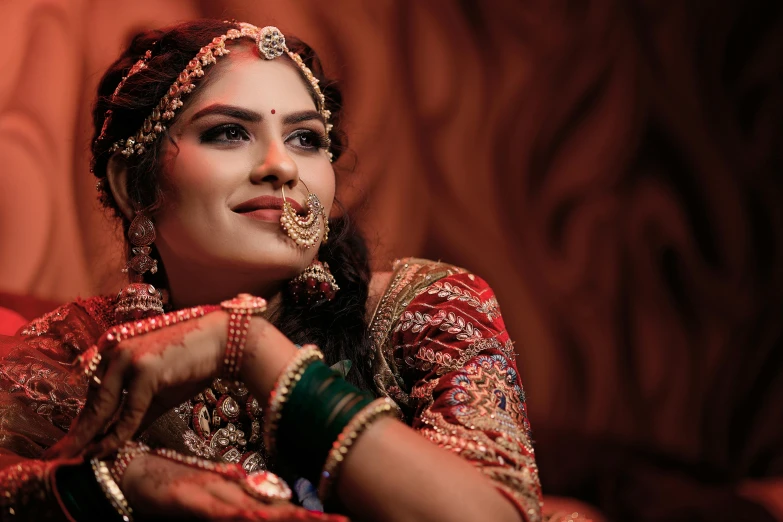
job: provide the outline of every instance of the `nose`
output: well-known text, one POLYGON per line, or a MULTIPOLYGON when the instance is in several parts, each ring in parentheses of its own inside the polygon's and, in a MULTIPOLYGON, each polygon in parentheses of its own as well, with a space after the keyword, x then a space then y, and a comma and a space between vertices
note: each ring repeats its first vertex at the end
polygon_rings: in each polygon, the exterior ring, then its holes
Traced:
POLYGON ((293 187, 298 183, 299 177, 297 164, 288 154, 285 148, 285 144, 279 140, 272 140, 269 144, 268 149, 263 161, 251 174, 251 182, 258 184, 266 182, 271 183, 276 191, 285 185, 293 187))

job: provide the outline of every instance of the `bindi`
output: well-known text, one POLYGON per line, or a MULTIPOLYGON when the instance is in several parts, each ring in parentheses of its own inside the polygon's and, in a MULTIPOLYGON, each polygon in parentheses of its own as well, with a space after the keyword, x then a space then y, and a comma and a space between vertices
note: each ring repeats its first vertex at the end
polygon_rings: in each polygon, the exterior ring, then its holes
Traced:
POLYGON ((275 114, 276 112, 276 110, 275 109, 271 109, 271 114, 275 114))

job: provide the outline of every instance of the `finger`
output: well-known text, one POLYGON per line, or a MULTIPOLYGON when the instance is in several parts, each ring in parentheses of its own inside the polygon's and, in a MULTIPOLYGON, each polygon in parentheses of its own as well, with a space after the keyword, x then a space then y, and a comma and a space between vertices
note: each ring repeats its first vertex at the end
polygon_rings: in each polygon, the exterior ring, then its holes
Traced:
POLYGON ((209 485, 209 489, 212 495, 229 505, 233 506, 246 512, 251 512, 256 511, 265 507, 263 503, 252 497, 238 484, 232 481, 225 480, 213 482, 209 485))
POLYGON ((133 381, 129 387, 125 403, 120 412, 118 420, 96 447, 93 456, 105 456, 116 450, 126 441, 132 438, 140 426, 154 398, 155 392, 151 378, 141 372, 133 381))
POLYGON ((47 451, 45 458, 71 458, 81 453, 85 448, 96 436, 103 431, 119 407, 122 397, 123 382, 127 364, 120 360, 112 359, 102 377, 100 387, 90 387, 83 409, 80 414, 71 426, 67 435, 47 451))

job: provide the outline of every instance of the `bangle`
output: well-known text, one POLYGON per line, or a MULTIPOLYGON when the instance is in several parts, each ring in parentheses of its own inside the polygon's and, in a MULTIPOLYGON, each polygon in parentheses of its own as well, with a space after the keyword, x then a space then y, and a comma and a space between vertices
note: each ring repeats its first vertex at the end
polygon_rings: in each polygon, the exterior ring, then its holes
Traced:
POLYGON ((124 522, 132 522, 132 511, 120 488, 114 480, 107 464, 97 459, 91 459, 90 463, 97 481, 106 497, 120 516, 124 522))
POLYGON ((265 413, 264 424, 264 442, 266 450, 271 457, 275 455, 276 433, 282 410, 291 393, 309 364, 317 360, 323 360, 323 355, 315 345, 309 344, 303 346, 292 359, 278 378, 269 398, 269 403, 265 413))
POLYGON ((318 487, 318 496, 324 503, 331 494, 333 486, 338 476, 341 465, 351 447, 362 433, 381 416, 399 416, 399 408, 388 396, 375 400, 360 411, 351 419, 334 442, 324 465, 318 487))
POLYGON ((243 293, 230 300, 221 302, 221 308, 230 313, 226 349, 224 356, 224 364, 223 373, 226 378, 234 381, 238 381, 247 334, 252 316, 259 315, 266 311, 267 303, 265 299, 243 293))
POLYGON ((81 462, 77 464, 60 465, 51 472, 51 484, 57 500, 64 514, 69 521, 102 520, 122 520, 118 513, 104 496, 102 487, 98 483, 94 472, 89 462, 81 462))
POLYGON ((110 468, 110 472, 117 485, 121 485, 126 471, 132 460, 143 453, 148 453, 150 450, 149 446, 142 443, 134 442, 126 442, 119 450, 110 468))
POLYGON ((279 440, 278 447, 279 461, 293 468, 299 476, 306 478, 313 484, 317 483, 333 442, 355 414, 372 401, 372 396, 357 389, 321 361, 315 361, 307 366, 284 406, 277 431, 279 440))

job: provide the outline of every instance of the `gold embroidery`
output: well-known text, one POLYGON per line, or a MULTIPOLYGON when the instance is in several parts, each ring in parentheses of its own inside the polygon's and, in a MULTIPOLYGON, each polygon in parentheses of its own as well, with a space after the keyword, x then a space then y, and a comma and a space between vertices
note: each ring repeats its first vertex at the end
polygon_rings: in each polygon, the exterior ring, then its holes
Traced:
POLYGON ((470 289, 462 289, 448 282, 436 282, 431 285, 418 291, 419 294, 426 292, 431 295, 436 294, 440 297, 445 297, 447 301, 457 300, 465 302, 474 308, 479 312, 485 314, 490 321, 496 319, 500 314, 497 300, 494 296, 487 300, 482 302, 477 296, 471 295, 470 289))

